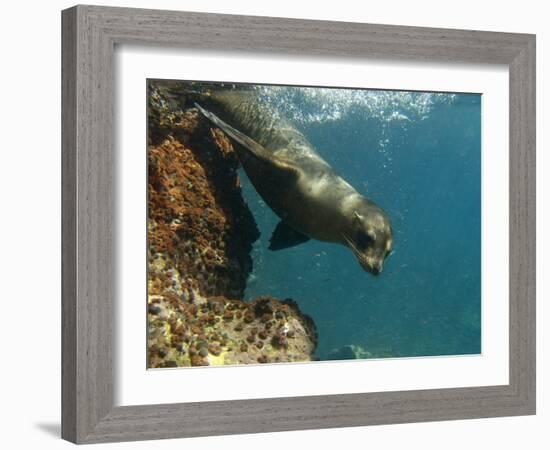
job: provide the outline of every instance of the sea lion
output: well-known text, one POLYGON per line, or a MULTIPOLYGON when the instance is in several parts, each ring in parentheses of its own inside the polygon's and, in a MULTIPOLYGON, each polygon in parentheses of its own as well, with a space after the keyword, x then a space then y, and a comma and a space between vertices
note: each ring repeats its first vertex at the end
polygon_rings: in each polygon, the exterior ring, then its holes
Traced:
POLYGON ((391 252, 393 243, 392 230, 389 218, 381 208, 361 194, 342 178, 314 149, 302 133, 270 106, 261 102, 253 91, 221 90, 202 96, 201 105, 197 100, 194 104, 206 118, 238 144, 235 148, 244 170, 259 194, 281 220, 274 231, 270 241, 270 250, 277 250, 299 244, 312 238, 322 241, 338 243, 349 247, 364 270, 376 275, 382 272, 385 257, 391 252))

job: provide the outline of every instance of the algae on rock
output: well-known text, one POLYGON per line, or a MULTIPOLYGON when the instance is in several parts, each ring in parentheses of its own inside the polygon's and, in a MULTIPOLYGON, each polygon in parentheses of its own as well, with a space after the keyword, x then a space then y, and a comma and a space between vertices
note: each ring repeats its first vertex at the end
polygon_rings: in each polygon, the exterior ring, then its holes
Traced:
POLYGON ((316 334, 314 322, 302 313, 292 300, 281 301, 269 296, 261 297, 251 302, 242 301, 247 278, 252 270, 251 248, 259 234, 253 217, 242 196, 237 170, 240 164, 226 135, 201 120, 195 108, 183 109, 156 82, 149 83, 148 211, 148 367, 168 367, 302 361, 312 360, 316 344, 316 334))

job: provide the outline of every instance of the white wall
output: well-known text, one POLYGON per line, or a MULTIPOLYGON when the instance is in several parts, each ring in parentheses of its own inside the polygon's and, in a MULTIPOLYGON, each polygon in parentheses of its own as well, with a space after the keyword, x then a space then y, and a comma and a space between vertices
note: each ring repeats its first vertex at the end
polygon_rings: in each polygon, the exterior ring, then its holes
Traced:
MULTIPOLYGON (((64 448, 70 445, 59 438, 60 396, 60 10, 73 5, 70 1, 53 0, 47 1, 4 2, 0 14, 1 51, 0 116, 1 147, 0 162, 0 187, 2 211, 0 256, 2 295, 0 410, 3 414, 0 441, 4 448, 64 448)), ((304 446, 321 448, 358 447, 373 448, 444 449, 484 448, 513 449, 518 448, 545 449, 542 439, 550 440, 545 422, 550 424, 550 398, 544 378, 550 357, 543 340, 549 333, 540 326, 550 318, 542 299, 550 295, 548 279, 543 279, 544 269, 548 267, 549 238, 540 230, 549 229, 548 211, 543 210, 543 194, 548 192, 550 182, 542 180, 542 174, 549 172, 548 156, 539 151, 538 164, 538 215, 539 243, 538 298, 538 416, 477 420, 284 433, 121 444, 118 448, 174 448, 211 449, 220 447, 246 449, 297 448, 304 446)), ((547 59, 550 53, 545 45, 550 36, 543 2, 527 0, 513 2, 468 0, 450 2, 419 0, 404 0, 361 2, 350 0, 326 3, 279 0, 270 3, 250 0, 200 0, 178 1, 160 0, 156 1, 109 1, 100 3, 109 5, 323 19, 533 33, 537 33, 538 149, 543 149, 549 140, 542 124, 548 123, 547 59)))

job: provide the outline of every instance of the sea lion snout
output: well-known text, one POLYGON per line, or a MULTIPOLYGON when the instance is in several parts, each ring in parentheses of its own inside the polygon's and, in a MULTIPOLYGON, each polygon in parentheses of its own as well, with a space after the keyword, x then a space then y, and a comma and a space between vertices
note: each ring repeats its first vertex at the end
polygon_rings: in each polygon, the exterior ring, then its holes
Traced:
POLYGON ((369 272, 374 275, 379 275, 383 271, 384 257, 381 258, 364 255, 360 257, 356 255, 360 264, 365 271, 369 272))
POLYGON ((364 269, 374 275, 379 275, 383 270, 383 260, 379 259, 370 258, 370 262, 363 266, 364 269))

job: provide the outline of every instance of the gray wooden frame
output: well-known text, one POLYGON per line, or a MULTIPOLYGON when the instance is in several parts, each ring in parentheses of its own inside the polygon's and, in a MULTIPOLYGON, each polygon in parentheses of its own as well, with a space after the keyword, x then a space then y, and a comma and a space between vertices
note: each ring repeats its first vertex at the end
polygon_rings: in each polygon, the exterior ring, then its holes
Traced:
POLYGON ((531 414, 535 414, 535 39, 533 35, 226 15, 88 6, 76 6, 62 12, 62 122, 62 205, 63 209, 62 228, 62 438, 78 443, 85 443, 262 432, 531 414), (510 377, 508 385, 480 387, 212 402, 114 407, 112 355, 114 296, 113 226, 114 206, 113 162, 115 157, 113 139, 113 55, 115 43, 147 44, 168 47, 265 52, 269 54, 300 54, 355 58, 373 57, 427 61, 505 64, 509 67, 510 95, 510 324, 510 377))

